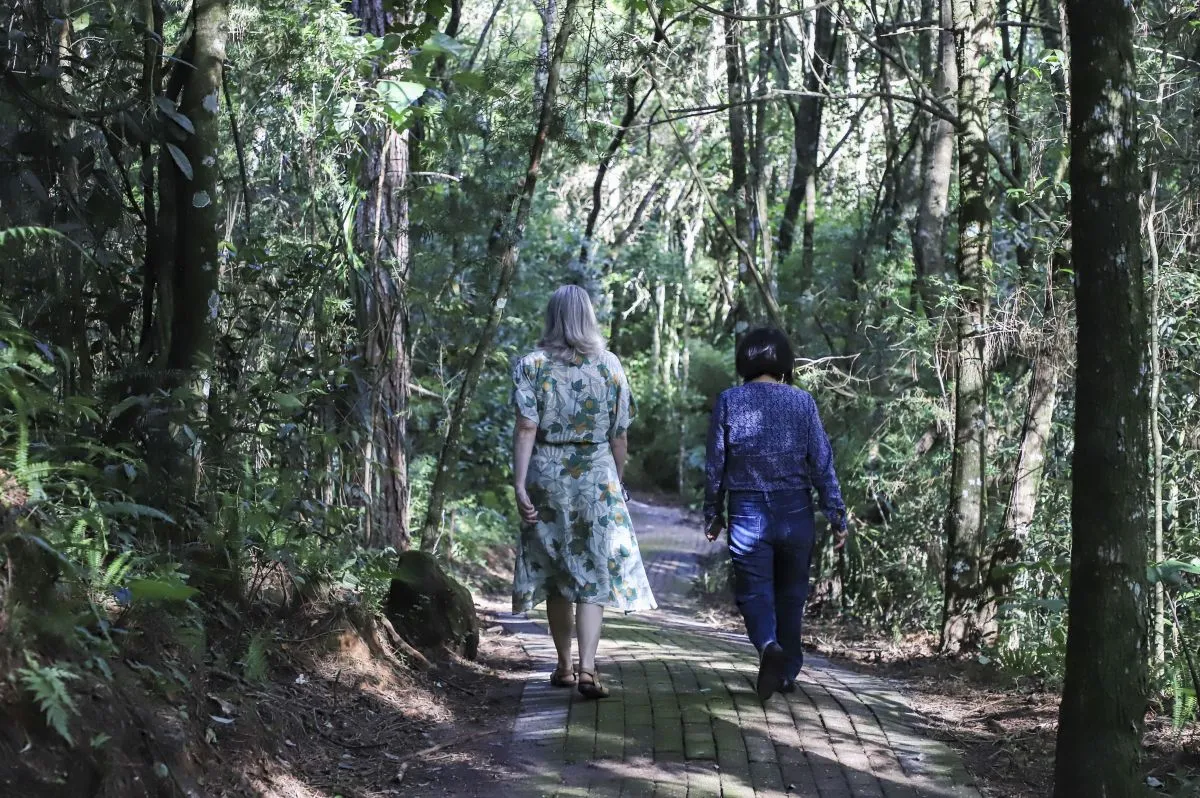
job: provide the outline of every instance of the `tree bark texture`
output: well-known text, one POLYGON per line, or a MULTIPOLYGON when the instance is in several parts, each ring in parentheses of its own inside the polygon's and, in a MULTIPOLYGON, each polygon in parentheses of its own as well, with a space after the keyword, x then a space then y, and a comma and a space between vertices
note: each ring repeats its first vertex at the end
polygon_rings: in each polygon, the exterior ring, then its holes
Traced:
POLYGON ((740 41, 742 23, 732 17, 743 12, 737 0, 726 0, 725 11, 729 13, 722 18, 728 94, 728 132, 729 136, 731 181, 728 190, 734 213, 733 231, 738 243, 738 302, 736 323, 742 328, 750 322, 746 286, 753 278, 752 249, 750 223, 750 206, 747 145, 747 108, 745 101, 747 95, 740 54, 740 41))
POLYGON ((992 0, 954 0, 954 21, 959 39, 959 190, 957 266, 958 289, 954 443, 950 483, 950 506, 946 522, 947 550, 942 642, 943 650, 956 651, 969 642, 977 642, 981 631, 976 612, 983 580, 982 570, 986 488, 986 406, 988 377, 985 351, 988 283, 991 263, 992 219, 988 133, 990 100, 989 79, 982 66, 990 60, 995 10, 992 0))
POLYGON ((178 65, 185 73, 179 111, 191 120, 195 132, 184 137, 177 146, 189 165, 190 177, 177 165, 172 167, 174 178, 165 184, 174 196, 174 257, 171 292, 173 301, 167 367, 172 370, 191 371, 210 361, 220 302, 218 281, 220 226, 223 219, 218 206, 221 89, 228 23, 228 6, 226 0, 198 0, 194 10, 194 26, 190 65, 178 65))
MULTIPOLYGON (((465 419, 485 362, 492 348, 518 269, 518 261, 524 231, 528 221, 544 155, 547 148, 557 99, 562 61, 573 30, 578 0, 566 0, 561 21, 546 68, 546 74, 539 115, 525 175, 515 198, 515 208, 510 205, 496 222, 489 254, 494 262, 497 281, 487 317, 465 372, 451 412, 430 491, 427 513, 421 531, 422 549, 432 548, 436 541, 452 476, 451 469, 457 460, 465 419)), ((545 25, 552 30, 553 17, 545 16, 545 25)))
MULTIPOLYGON (((929 315, 933 311, 934 299, 928 279, 943 275, 945 267, 945 231, 954 153, 955 133, 954 125, 948 120, 931 115, 927 145, 923 153, 924 157, 921 194, 912 235, 914 267, 914 298, 929 315)), ((934 94, 943 106, 952 112, 956 111, 959 88, 959 70, 956 52, 955 19, 951 0, 940 0, 936 66, 934 76, 934 94)))
MULTIPOLYGON (((411 365, 408 355, 409 319, 406 292, 410 266, 408 177, 410 170, 410 131, 396 129, 393 125, 377 125, 367 130, 362 143, 362 163, 359 177, 363 194, 355 219, 355 243, 365 268, 358 281, 359 313, 368 383, 367 402, 371 431, 366 449, 364 488, 370 499, 366 538, 369 546, 390 545, 401 551, 409 548, 409 483, 407 471, 407 422, 411 365)), ((352 0, 349 11, 359 20, 362 33, 383 37, 395 22, 381 0, 352 0)), ((376 77, 404 63, 376 64, 376 77)))
POLYGON ((806 60, 804 76, 804 90, 809 95, 788 101, 793 123, 793 142, 795 161, 788 194, 778 232, 778 252, 780 258, 786 258, 794 245, 796 225, 801 207, 805 209, 803 233, 802 265, 803 285, 808 286, 813 273, 815 254, 813 238, 815 222, 816 182, 821 127, 824 104, 822 98, 816 95, 825 83, 837 46, 837 31, 831 6, 823 3, 818 10, 814 24, 813 58, 806 60))
POLYGON ((1078 329, 1069 621, 1064 688, 1060 707, 1054 794, 1058 798, 1088 795, 1114 798, 1141 795, 1146 791, 1139 765, 1147 692, 1147 622, 1146 555, 1149 514, 1147 332, 1140 235, 1138 148, 1133 6, 1121 0, 1067 0, 1067 12, 1071 44, 1071 141, 1072 231, 1078 329))

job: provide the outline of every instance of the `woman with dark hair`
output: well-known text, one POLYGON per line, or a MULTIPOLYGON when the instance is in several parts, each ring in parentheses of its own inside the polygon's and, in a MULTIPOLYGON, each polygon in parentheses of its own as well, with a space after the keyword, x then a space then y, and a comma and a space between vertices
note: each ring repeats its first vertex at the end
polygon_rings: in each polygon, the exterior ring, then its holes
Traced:
POLYGON ((842 546, 846 535, 846 513, 834 467, 832 451, 812 395, 792 386, 794 359, 788 337, 777 329, 761 328, 747 333, 737 347, 736 369, 744 384, 721 393, 713 409, 707 446, 705 514, 706 536, 715 541, 726 526, 725 503, 728 498, 729 548, 733 563, 735 596, 750 639, 761 654, 756 690, 763 701, 778 691, 791 692, 803 661, 801 634, 815 532, 813 489, 819 494, 822 509, 842 546))

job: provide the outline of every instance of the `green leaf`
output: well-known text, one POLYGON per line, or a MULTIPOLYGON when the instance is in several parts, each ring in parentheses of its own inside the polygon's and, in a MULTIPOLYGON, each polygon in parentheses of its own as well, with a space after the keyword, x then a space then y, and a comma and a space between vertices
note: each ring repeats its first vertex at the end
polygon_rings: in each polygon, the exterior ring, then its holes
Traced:
POLYGON ((438 31, 425 42, 422 46, 423 51, 436 55, 448 55, 456 57, 460 57, 467 50, 466 46, 444 32, 438 31))
POLYGON ((187 157, 180 148, 173 144, 168 143, 167 148, 177 166, 186 179, 192 180, 194 175, 192 165, 187 157))
POLYGON ((276 393, 274 397, 280 408, 286 411, 295 412, 303 410, 305 406, 303 402, 294 394, 286 393, 276 393))
POLYGON ((394 123, 398 125, 406 124, 410 114, 409 108, 420 99, 425 90, 425 86, 416 82, 385 80, 378 81, 377 91, 384 105, 385 110, 394 123))
POLYGON ((84 11, 72 20, 72 27, 75 32, 83 32, 91 25, 90 12, 84 11))
POLYGON ((180 582, 175 582, 151 579, 140 579, 130 582, 129 587, 133 599, 151 602, 161 601, 165 602, 178 601, 185 601, 196 595, 199 591, 180 582))
POLYGON ((108 414, 108 419, 110 423, 129 409, 137 405, 145 406, 148 402, 147 397, 140 395, 133 395, 125 398, 111 409, 108 414))
POLYGON ((451 78, 454 83, 469 89, 482 92, 486 92, 490 84, 483 74, 475 71, 463 71, 452 74, 451 78))
POLYGON ((173 525, 175 522, 171 516, 155 508, 131 502, 99 502, 96 506, 104 515, 113 515, 137 518, 147 517, 173 525))
POLYGON ((186 132, 190 134, 195 134, 195 130, 193 124, 189 118, 178 111, 176 105, 167 97, 159 96, 156 100, 156 105, 162 113, 173 121, 186 132))

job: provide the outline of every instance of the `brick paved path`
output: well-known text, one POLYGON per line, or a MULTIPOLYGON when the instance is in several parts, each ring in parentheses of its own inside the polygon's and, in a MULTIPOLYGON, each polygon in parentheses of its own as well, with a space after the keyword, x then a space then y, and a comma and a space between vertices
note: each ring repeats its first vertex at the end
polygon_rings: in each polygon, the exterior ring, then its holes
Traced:
POLYGON ((612 688, 612 698, 596 702, 582 700, 575 691, 550 688, 547 677, 557 659, 541 613, 506 620, 537 664, 524 689, 520 710, 506 745, 506 778, 478 788, 478 795, 569 797, 595 796, 665 798, 799 795, 819 798, 908 798, 979 797, 954 752, 919 733, 921 721, 884 682, 840 669, 819 658, 809 656, 796 693, 760 703, 753 690, 757 656, 744 637, 716 630, 696 620, 688 609, 687 593, 702 553, 712 550, 701 534, 674 510, 635 504, 631 507, 647 568, 661 608, 657 612, 626 616, 607 614, 598 660, 602 678, 612 688))

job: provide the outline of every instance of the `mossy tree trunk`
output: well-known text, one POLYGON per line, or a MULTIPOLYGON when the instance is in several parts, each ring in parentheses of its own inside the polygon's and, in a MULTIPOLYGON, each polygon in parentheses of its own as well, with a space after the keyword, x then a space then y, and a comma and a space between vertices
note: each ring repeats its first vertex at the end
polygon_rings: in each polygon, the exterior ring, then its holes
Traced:
POLYGON ((950 484, 950 506, 945 523, 947 543, 942 649, 955 652, 984 633, 977 612, 983 578, 983 548, 986 517, 986 401, 989 376, 985 349, 992 238, 992 216, 988 136, 990 103, 989 75, 983 70, 991 56, 995 9, 992 0, 954 0, 954 25, 958 36, 959 190, 957 268, 958 293, 955 401, 955 427, 950 484))

